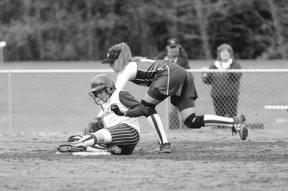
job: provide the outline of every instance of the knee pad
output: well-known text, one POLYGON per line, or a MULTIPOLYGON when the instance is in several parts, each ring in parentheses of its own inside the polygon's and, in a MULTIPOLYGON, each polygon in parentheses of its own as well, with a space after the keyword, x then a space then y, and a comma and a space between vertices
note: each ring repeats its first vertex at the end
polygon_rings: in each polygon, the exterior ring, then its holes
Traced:
POLYGON ((202 116, 196 116, 194 112, 193 114, 190 115, 184 122, 185 125, 190 128, 197 129, 202 128, 200 127, 204 126, 204 118, 203 114, 202 116))
POLYGON ((147 117, 153 115, 153 114, 157 114, 156 107, 155 109, 156 105, 149 103, 143 100, 141 100, 141 103, 148 109, 148 113, 147 117))

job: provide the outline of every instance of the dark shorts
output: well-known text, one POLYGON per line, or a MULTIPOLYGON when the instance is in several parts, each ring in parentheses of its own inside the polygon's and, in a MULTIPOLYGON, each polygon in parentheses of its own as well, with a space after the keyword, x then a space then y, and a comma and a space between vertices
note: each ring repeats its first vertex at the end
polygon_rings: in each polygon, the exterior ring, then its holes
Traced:
POLYGON ((174 64, 169 66, 167 71, 162 71, 155 79, 151 85, 148 91, 148 95, 161 101, 168 97, 169 96, 171 96, 171 103, 176 106, 177 106, 184 103, 180 103, 185 100, 185 103, 191 106, 193 105, 194 107, 194 102, 198 97, 194 82, 194 79, 192 74, 188 72, 183 68, 177 65, 174 64))
POLYGON ((131 154, 138 143, 139 141, 139 135, 138 131, 134 128, 124 123, 120 123, 120 124, 107 128, 107 129, 111 134, 112 138, 112 142, 107 146, 111 146, 116 145, 121 148, 122 152, 122 154, 128 155, 131 154))

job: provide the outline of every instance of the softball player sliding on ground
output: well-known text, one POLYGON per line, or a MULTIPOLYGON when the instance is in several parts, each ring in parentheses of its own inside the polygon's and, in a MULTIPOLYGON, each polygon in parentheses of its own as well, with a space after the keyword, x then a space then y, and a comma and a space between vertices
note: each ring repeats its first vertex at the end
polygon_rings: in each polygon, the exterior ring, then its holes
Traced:
POLYGON ((223 117, 215 115, 205 115, 197 116, 195 113, 195 106, 194 101, 197 97, 197 93, 195 88, 193 76, 188 73, 185 69, 168 61, 158 60, 153 60, 142 58, 132 57, 131 51, 129 47, 126 43, 121 43, 113 46, 109 49, 107 57, 102 63, 108 63, 118 75, 116 83, 116 88, 121 91, 129 80, 130 81, 136 84, 149 87, 148 91, 142 100, 142 104, 148 108, 148 119, 154 126, 158 134, 160 141, 160 151, 167 152, 171 151, 169 142, 168 141, 160 118, 155 109, 156 105, 157 105, 169 96, 171 97, 171 103, 177 107, 181 113, 185 125, 190 128, 200 128, 203 126, 227 126, 232 128, 232 133, 239 133, 241 139, 244 140, 248 137, 248 130, 245 124, 245 116, 243 115, 236 116, 233 118, 223 117))
MULTIPOLYGON (((131 154, 139 141, 139 136, 140 128, 137 117, 142 116, 147 116, 148 112, 145 106, 144 106, 133 98, 127 91, 118 91, 115 87, 114 82, 108 76, 101 74, 93 78, 91 85, 91 90, 89 94, 94 100, 96 104, 100 106, 101 110, 98 115, 96 120, 91 122, 85 131, 83 136, 73 136, 69 138, 68 142, 72 142, 69 150, 62 151, 62 152, 85 151, 85 148, 93 146, 97 144, 103 146, 107 147, 107 151, 113 154, 131 154)), ((61 147, 59 150, 61 153, 61 147)))

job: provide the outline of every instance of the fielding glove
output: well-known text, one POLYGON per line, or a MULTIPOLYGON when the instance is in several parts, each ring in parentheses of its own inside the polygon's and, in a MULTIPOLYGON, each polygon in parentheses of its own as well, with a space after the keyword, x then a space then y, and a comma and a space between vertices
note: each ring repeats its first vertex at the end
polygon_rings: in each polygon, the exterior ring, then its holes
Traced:
POLYGON ((93 121, 89 123, 87 128, 85 128, 83 134, 85 135, 89 135, 87 134, 93 133, 105 127, 104 126, 102 119, 98 117, 96 117, 93 121))

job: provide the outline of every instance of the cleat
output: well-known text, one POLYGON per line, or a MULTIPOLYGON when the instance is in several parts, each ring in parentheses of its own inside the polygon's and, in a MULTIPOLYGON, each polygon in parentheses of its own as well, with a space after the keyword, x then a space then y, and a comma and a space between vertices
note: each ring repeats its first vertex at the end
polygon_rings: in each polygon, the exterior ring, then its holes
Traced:
POLYGON ((82 145, 74 146, 70 144, 62 144, 64 145, 60 145, 57 149, 60 153, 65 153, 69 152, 67 153, 74 152, 83 152, 87 150, 87 148, 86 147, 82 145))
POLYGON ((248 129, 246 125, 247 124, 242 124, 240 125, 240 129, 239 133, 240 137, 242 140, 246 140, 248 136, 248 129))
POLYGON ((157 152, 162 153, 171 153, 171 144, 169 143, 163 143, 165 144, 160 144, 159 149, 159 151, 157 152))
POLYGON ((235 124, 232 128, 232 135, 237 134, 237 132, 242 140, 246 140, 248 136, 248 129, 246 124, 245 123, 246 119, 244 115, 242 114, 239 115, 234 117, 234 120, 235 124))

